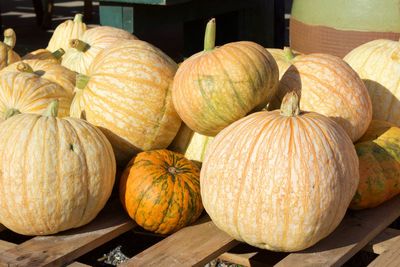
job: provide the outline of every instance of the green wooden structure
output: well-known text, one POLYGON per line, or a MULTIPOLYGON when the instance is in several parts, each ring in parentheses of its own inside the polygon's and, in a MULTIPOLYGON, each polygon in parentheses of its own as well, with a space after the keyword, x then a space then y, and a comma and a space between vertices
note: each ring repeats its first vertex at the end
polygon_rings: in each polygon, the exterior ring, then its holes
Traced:
POLYGON ((217 17, 217 44, 238 40, 249 40, 254 41, 266 47, 282 47, 284 39, 284 1, 279 0, 161 0, 100 0, 100 24, 112 26, 124 29, 136 35, 141 39, 148 41, 159 47, 176 59, 181 59, 201 50, 203 34, 206 21, 212 17, 217 17))

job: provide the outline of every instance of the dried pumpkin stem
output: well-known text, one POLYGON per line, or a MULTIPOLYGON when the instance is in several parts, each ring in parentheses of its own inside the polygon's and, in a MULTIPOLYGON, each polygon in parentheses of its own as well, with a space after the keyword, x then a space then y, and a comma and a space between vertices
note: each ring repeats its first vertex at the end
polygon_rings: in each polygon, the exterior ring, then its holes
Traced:
POLYGON ((212 18, 207 24, 205 32, 204 45, 204 51, 209 51, 214 49, 215 48, 216 30, 216 23, 215 18, 212 18))
POLYGON ((65 54, 65 50, 61 48, 59 48, 59 49, 53 52, 52 53, 53 57, 57 59, 59 59, 65 54))
POLYGON ((5 118, 6 120, 15 115, 21 114, 21 113, 18 109, 10 108, 11 109, 7 109, 5 113, 5 118))
POLYGON ((18 71, 23 72, 30 73, 34 73, 34 71, 30 65, 24 62, 19 62, 16 67, 18 71))
POLYGON ((295 56, 291 48, 289 47, 284 47, 284 53, 285 57, 289 60, 291 60, 295 58, 295 56))
POLYGON ((76 79, 76 87, 79 89, 83 90, 87 85, 90 79, 90 77, 86 75, 82 74, 77 74, 76 79))
POLYGON ((86 52, 89 48, 90 50, 90 45, 83 41, 78 39, 72 39, 69 41, 70 47, 71 47, 76 49, 81 52, 86 52))
POLYGON ((280 110, 280 114, 284 116, 291 117, 292 117, 296 116, 300 114, 299 101, 299 97, 297 93, 293 91, 286 94, 283 99, 282 102, 280 110))
POLYGON ((12 49, 15 47, 16 41, 16 35, 14 30, 10 28, 9 28, 4 31, 4 41, 3 41, 6 45, 12 49))
POLYGON ((51 117, 57 117, 58 114, 59 102, 57 99, 51 101, 46 110, 43 114, 44 116, 51 117))
POLYGON ((78 12, 75 16, 73 21, 76 22, 82 22, 83 20, 83 15, 79 13, 78 12))

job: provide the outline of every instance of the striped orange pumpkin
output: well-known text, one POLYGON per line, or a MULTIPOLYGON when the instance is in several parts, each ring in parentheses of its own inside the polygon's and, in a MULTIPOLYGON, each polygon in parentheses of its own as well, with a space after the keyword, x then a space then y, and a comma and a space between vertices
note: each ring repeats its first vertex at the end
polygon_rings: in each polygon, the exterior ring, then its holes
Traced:
POLYGON ((218 227, 236 239, 257 247, 277 251, 298 251, 311 246, 331 233, 339 224, 344 216, 357 187, 359 178, 357 154, 351 140, 343 129, 331 119, 317 113, 299 113, 298 98, 295 94, 288 94, 283 101, 281 109, 270 112, 257 112, 233 123, 218 134, 208 148, 202 167, 200 180, 202 197, 204 208, 218 227))
POLYGON ((131 218, 135 220, 137 224, 149 231, 162 234, 168 234, 174 232, 195 221, 200 215, 203 209, 200 194, 200 184, 199 179, 200 171, 197 166, 181 154, 166 150, 157 150, 139 153, 135 158, 133 158, 123 173, 120 183, 120 197, 123 205, 131 218))
POLYGON ((71 108, 71 116, 78 117, 83 113, 87 121, 101 128, 112 143, 118 162, 124 165, 131 159, 133 155, 140 151, 167 148, 179 130, 181 120, 173 107, 170 88, 177 66, 170 58, 157 48, 145 42, 137 40, 120 40, 118 45, 110 47, 99 54, 89 69, 87 77, 82 75, 78 77, 76 93, 71 108))
POLYGON ((57 112, 57 101, 52 101, 49 107, 43 115, 31 114, 22 114, 14 116, 3 123, 0 129, 0 186, 1 190, 0 199, 0 220, 6 227, 15 232, 26 235, 46 235, 81 226, 90 222, 104 206, 111 194, 115 178, 116 169, 115 160, 111 146, 107 139, 97 128, 82 120, 73 118, 56 118, 57 112))
POLYGON ((372 41, 364 44, 356 48, 346 55, 344 59, 360 76, 363 80, 370 94, 373 106, 373 118, 377 120, 383 120, 388 121, 400 126, 400 41, 386 40, 382 39, 372 41))
MULTIPOLYGON (((360 138, 366 131, 372 119, 372 106, 368 91, 360 78, 352 68, 340 58, 325 54, 311 54, 309 55, 302 55, 297 57, 292 67, 289 68, 281 79, 276 97, 277 100, 282 100, 286 93, 295 90, 301 97, 300 106, 301 110, 318 112, 333 119, 342 126, 354 142, 360 138)), ((280 101, 271 105, 270 109, 279 108, 280 101)))
POLYGON ((194 131, 204 135, 213 136, 233 122, 243 117, 253 110, 264 108, 274 94, 278 84, 278 67, 272 56, 261 46, 252 42, 234 42, 215 48, 215 19, 208 23, 205 36, 205 50, 190 57, 181 64, 174 79, 172 92, 174 105, 182 120, 194 131))
POLYGON ((0 42, 0 70, 12 63, 16 62, 21 60, 20 56, 15 52, 13 50, 14 47, 16 42, 16 35, 13 29, 9 28, 11 29, 6 29, 4 32, 4 43, 0 42))

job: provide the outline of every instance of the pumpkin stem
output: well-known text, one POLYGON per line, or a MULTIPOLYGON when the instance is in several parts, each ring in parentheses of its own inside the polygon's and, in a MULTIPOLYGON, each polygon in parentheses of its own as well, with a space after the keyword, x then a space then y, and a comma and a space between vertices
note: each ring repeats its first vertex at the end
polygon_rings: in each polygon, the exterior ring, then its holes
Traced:
POLYGON ((52 53, 53 57, 57 59, 59 59, 65 54, 65 50, 63 48, 59 48, 59 49, 53 52, 52 53))
POLYGON ((79 13, 78 12, 75 16, 73 21, 76 22, 82 22, 83 20, 83 15, 79 13))
POLYGON ((21 113, 18 109, 10 108, 11 109, 7 109, 5 114, 5 118, 6 120, 15 115, 21 114, 21 113))
POLYGON ((90 50, 90 45, 83 41, 78 39, 71 39, 69 42, 71 48, 74 48, 81 52, 86 52, 89 48, 90 50))
POLYGON ((205 32, 204 45, 204 51, 209 51, 214 49, 215 48, 216 30, 216 23, 215 18, 212 18, 207 24, 205 32))
POLYGON ((58 114, 59 102, 57 99, 55 99, 50 102, 50 103, 43 114, 43 116, 52 117, 57 117, 58 114))
POLYGON ((19 62, 16 67, 18 71, 23 72, 30 73, 34 73, 34 72, 31 66, 28 64, 24 62, 19 62))
POLYGON ((90 77, 86 75, 82 74, 77 74, 76 79, 76 87, 79 89, 83 90, 86 86, 88 83, 90 79, 90 77))
POLYGON ((291 117, 292 117, 296 116, 300 114, 299 103, 299 97, 297 93, 293 91, 286 94, 283 99, 282 102, 280 109, 280 114, 284 116, 291 117))
POLYGON ((173 175, 176 175, 178 172, 176 168, 171 166, 171 167, 168 168, 168 172, 173 175))
POLYGON ((10 28, 9 28, 4 31, 4 41, 3 41, 6 45, 12 49, 15 47, 16 41, 16 35, 14 30, 10 28))
POLYGON ((291 60, 295 58, 295 56, 291 48, 289 47, 284 47, 284 49, 283 49, 285 57, 289 60, 291 60))

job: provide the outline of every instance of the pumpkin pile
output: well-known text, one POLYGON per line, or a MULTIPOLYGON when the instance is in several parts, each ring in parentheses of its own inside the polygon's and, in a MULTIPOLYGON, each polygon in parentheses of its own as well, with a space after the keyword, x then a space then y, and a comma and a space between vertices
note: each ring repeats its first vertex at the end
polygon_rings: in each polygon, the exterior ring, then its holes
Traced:
POLYGON ((161 234, 171 234, 196 221, 205 210, 216 225, 234 238, 260 248, 289 252, 308 248, 332 233, 342 220, 348 208, 355 209, 374 208, 400 193, 400 105, 400 47, 398 43, 384 40, 373 41, 357 48, 343 59, 327 54, 299 54, 289 49, 267 49, 253 42, 242 41, 216 46, 216 23, 214 18, 206 26, 203 51, 193 55, 178 65, 161 50, 123 30, 100 25, 89 30, 78 13, 73 20, 65 21, 57 27, 47 47, 29 53, 21 58, 13 50, 16 40, 15 32, 9 29, 4 32, 4 42, 0 42, 0 163, 0 222, 13 231, 28 235, 47 235, 84 225, 93 220, 111 197, 114 187, 127 214, 146 230, 161 234), (116 177, 117 167, 123 171, 121 177, 116 177))

